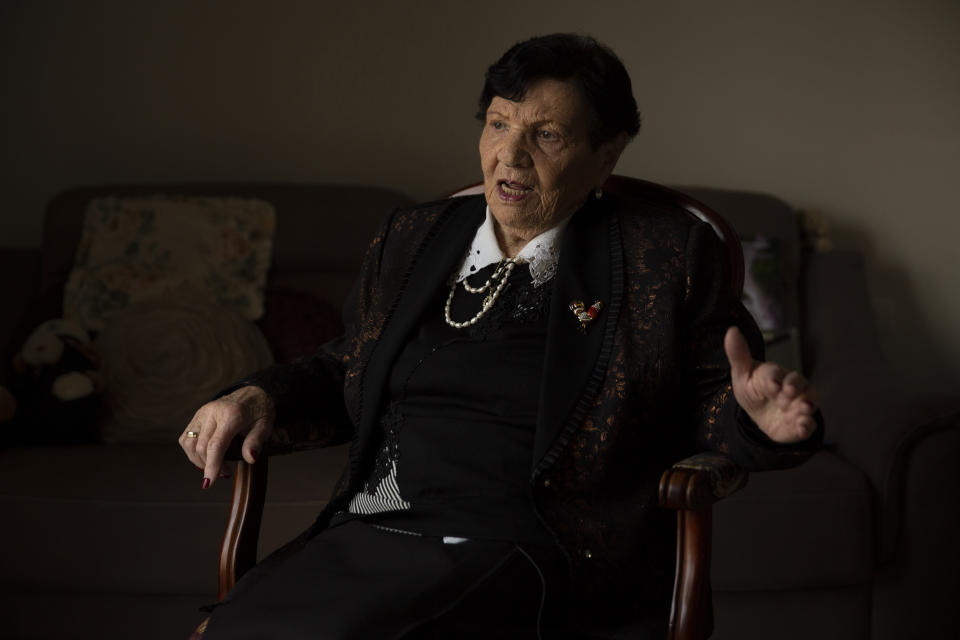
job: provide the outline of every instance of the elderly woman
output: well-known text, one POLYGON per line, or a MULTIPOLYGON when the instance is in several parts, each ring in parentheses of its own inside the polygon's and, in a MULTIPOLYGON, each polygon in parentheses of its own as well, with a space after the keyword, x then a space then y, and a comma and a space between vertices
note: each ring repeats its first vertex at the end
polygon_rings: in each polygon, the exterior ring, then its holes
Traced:
POLYGON ((488 70, 480 101, 480 152, 485 194, 430 203, 391 214, 369 247, 358 283, 345 309, 347 333, 308 358, 257 373, 200 409, 179 441, 189 458, 204 470, 204 489, 217 479, 228 444, 239 436, 247 462, 309 434, 333 444, 351 439, 349 466, 333 499, 308 531, 253 569, 213 611, 205 638, 401 638, 612 637, 630 628, 636 637, 663 637, 673 575, 674 522, 656 503, 657 476, 673 461, 703 447, 723 451, 749 470, 797 465, 816 449, 822 436, 812 390, 800 375, 753 359, 762 349, 759 333, 740 302, 727 293, 721 246, 710 227, 677 212, 631 201, 600 190, 640 123, 628 75, 616 55, 589 37, 559 34, 519 42, 488 70))

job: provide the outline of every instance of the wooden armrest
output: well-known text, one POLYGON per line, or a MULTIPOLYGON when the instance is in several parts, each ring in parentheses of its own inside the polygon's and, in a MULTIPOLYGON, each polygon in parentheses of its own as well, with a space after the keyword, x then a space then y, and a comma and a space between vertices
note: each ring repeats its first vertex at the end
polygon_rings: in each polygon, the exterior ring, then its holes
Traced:
POLYGON ((718 453, 700 453, 676 463, 662 474, 659 487, 659 506, 677 511, 677 550, 674 589, 667 640, 705 640, 713 631, 712 598, 710 582, 712 520, 712 504, 742 488, 746 483, 748 475, 727 457, 718 453))
POLYGON ((268 475, 268 456, 264 455, 253 465, 242 460, 236 461, 232 500, 229 517, 221 546, 219 562, 219 598, 223 599, 239 578, 256 564, 258 541, 265 500, 268 475))
MULTIPOLYGON (((256 564, 259 536, 267 489, 269 452, 264 450, 256 464, 250 464, 243 460, 241 453, 242 439, 236 438, 228 448, 224 458, 235 465, 233 491, 229 517, 221 544, 218 574, 218 591, 220 600, 226 595, 240 577, 256 564)), ((284 449, 281 453, 292 453, 327 446, 328 442, 308 442, 284 449)))
POLYGON ((728 496, 745 486, 748 478, 748 473, 739 468, 731 459, 721 453, 703 452, 680 461, 662 474, 659 487, 659 502, 662 507, 677 510, 699 510, 710 506, 719 500, 728 496))

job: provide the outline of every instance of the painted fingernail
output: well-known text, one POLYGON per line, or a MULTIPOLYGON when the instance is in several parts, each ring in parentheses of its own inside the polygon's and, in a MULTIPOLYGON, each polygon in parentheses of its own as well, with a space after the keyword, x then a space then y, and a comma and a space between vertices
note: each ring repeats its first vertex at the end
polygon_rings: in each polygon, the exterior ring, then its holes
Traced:
POLYGON ((202 482, 202 489, 205 490, 210 486, 211 482, 210 478, 205 477, 202 482))
POLYGON ((252 449, 250 453, 251 457, 255 463, 258 459, 259 455, 259 450, 253 449, 252 449))

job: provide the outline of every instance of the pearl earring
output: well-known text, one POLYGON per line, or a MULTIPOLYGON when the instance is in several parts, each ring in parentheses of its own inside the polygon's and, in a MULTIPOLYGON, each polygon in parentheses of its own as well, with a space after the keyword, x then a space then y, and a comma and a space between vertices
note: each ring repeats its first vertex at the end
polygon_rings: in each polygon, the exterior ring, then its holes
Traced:
POLYGON ((595 194, 594 194, 596 199, 601 199, 603 195, 603 191, 602 188, 598 187, 595 190, 595 194))

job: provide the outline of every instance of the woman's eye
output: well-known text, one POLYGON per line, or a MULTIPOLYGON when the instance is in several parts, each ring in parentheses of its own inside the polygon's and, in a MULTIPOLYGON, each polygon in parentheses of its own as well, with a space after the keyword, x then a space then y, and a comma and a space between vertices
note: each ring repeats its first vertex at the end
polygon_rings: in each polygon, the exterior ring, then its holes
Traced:
POLYGON ((555 132, 547 130, 538 130, 538 136, 541 140, 546 141, 553 141, 558 140, 558 136, 555 132))
POLYGON ((499 121, 493 121, 489 124, 493 129, 499 131, 505 129, 505 125, 503 122, 499 121))

